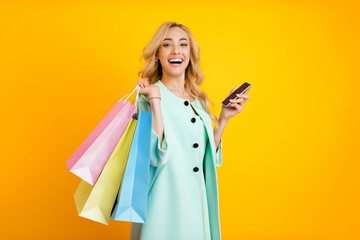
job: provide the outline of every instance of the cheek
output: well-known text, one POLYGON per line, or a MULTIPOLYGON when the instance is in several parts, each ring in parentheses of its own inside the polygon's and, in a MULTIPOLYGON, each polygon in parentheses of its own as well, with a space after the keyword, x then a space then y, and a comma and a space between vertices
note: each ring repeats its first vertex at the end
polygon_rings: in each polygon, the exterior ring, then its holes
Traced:
POLYGON ((190 61, 191 56, 190 52, 188 53, 187 54, 187 60, 190 61))
POLYGON ((187 52, 186 50, 186 55, 189 60, 191 56, 190 51, 189 49, 187 52))
POLYGON ((159 57, 162 58, 166 57, 167 56, 167 52, 166 49, 162 48, 160 48, 159 51, 159 57))

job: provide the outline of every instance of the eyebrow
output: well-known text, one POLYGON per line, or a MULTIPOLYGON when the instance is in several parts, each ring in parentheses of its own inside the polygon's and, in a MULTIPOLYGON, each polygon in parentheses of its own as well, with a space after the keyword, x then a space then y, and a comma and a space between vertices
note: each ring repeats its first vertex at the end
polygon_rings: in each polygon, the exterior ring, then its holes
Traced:
MULTIPOLYGON (((170 38, 166 38, 162 41, 168 40, 172 41, 174 39, 170 38)), ((179 41, 184 40, 188 41, 188 39, 184 38, 180 38, 179 41)))

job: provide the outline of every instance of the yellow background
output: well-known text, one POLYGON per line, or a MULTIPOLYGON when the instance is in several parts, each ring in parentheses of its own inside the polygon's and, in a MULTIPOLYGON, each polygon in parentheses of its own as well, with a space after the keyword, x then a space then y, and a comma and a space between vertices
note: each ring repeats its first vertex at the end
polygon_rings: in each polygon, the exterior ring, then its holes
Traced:
POLYGON ((218 170, 221 227, 223 239, 265 240, 300 239, 360 239, 360 227, 359 126, 359 7, 355 1, 183 1, 136 1, 132 3, 117 1, 23 1, 8 3, 0 2, 0 35, 1 177, 0 182, 1 200, 1 239, 129 239, 130 223, 113 221, 107 226, 77 216, 73 196, 80 180, 67 169, 66 162, 116 102, 133 89, 138 78, 137 74, 142 64, 138 61, 143 49, 159 26, 167 20, 182 23, 190 28, 200 46, 201 67, 206 77, 202 88, 215 103, 214 111, 218 117, 222 101, 232 88, 246 81, 253 85, 249 93, 250 99, 245 105, 244 110, 230 121, 223 135, 223 164, 218 170))

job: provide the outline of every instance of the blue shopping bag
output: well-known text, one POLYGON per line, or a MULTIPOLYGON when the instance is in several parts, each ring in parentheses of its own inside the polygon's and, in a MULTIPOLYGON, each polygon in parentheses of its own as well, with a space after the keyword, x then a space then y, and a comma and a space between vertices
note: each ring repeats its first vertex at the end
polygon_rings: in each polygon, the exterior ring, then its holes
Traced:
POLYGON ((111 218, 115 220, 133 222, 144 223, 146 219, 148 192, 149 175, 150 167, 150 146, 152 122, 152 112, 143 112, 137 111, 134 117, 138 119, 129 154, 125 171, 116 201, 112 211, 111 218))

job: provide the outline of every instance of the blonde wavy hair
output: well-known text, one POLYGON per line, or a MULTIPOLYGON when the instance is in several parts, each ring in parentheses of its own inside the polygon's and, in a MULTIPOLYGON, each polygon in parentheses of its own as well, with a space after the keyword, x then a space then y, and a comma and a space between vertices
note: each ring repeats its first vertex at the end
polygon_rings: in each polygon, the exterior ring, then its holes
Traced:
POLYGON ((159 48, 168 30, 173 27, 177 27, 185 31, 189 37, 190 45, 190 60, 188 65, 185 71, 185 85, 184 87, 187 93, 193 98, 199 98, 203 104, 205 110, 209 115, 211 119, 215 122, 215 129, 218 125, 218 120, 215 115, 210 112, 209 105, 210 104, 214 107, 213 101, 211 102, 206 93, 202 91, 199 87, 203 82, 204 76, 199 66, 199 52, 200 50, 198 45, 190 31, 187 27, 181 24, 177 24, 176 22, 165 22, 157 29, 154 35, 150 41, 143 50, 143 54, 140 58, 140 62, 145 61, 143 68, 139 71, 138 76, 141 78, 148 78, 150 83, 153 84, 157 82, 162 76, 162 68, 160 63, 155 59, 158 54, 159 48))

